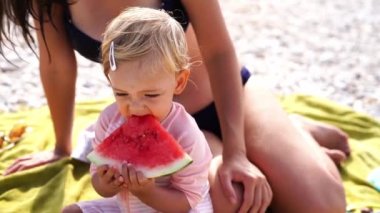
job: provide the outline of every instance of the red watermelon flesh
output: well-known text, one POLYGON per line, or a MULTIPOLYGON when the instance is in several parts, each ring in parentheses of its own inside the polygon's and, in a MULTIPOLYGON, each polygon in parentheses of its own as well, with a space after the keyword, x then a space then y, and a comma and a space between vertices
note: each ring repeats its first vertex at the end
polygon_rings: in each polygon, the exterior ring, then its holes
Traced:
POLYGON ((90 161, 97 165, 109 165, 114 166, 120 169, 121 163, 129 163, 133 165, 136 170, 140 171, 148 178, 157 177, 173 173, 183 168, 193 161, 190 157, 170 134, 161 125, 153 116, 149 115, 145 116, 134 116, 128 119, 123 125, 118 128, 106 138, 103 141, 99 146, 87 156, 90 161))

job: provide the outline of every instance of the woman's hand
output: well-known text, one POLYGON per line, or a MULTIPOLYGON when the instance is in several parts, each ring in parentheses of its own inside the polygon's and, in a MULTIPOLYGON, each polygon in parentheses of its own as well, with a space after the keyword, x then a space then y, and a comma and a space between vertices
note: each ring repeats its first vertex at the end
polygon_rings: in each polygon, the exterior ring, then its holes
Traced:
POLYGON ((25 170, 39 166, 51 163, 59 160, 63 158, 68 156, 68 154, 57 153, 53 151, 43 151, 45 152, 32 153, 34 154, 27 155, 17 159, 12 165, 7 168, 4 174, 4 175, 8 175, 16 172, 25 170))
POLYGON ((223 163, 219 169, 218 174, 221 181, 223 190, 226 196, 230 198, 231 202, 236 202, 236 195, 232 185, 233 182, 237 182, 241 183, 244 187, 243 203, 240 208, 239 212, 265 212, 270 203, 271 203, 273 194, 269 184, 266 178, 262 172, 247 159, 245 155, 239 153, 223 157, 223 163))
POLYGON ((154 187, 155 182, 153 178, 146 178, 143 174, 142 172, 135 170, 135 168, 131 165, 123 164, 122 166, 122 170, 121 174, 124 179, 124 187, 125 187, 132 193, 136 195, 140 193, 143 193, 148 191, 154 187))

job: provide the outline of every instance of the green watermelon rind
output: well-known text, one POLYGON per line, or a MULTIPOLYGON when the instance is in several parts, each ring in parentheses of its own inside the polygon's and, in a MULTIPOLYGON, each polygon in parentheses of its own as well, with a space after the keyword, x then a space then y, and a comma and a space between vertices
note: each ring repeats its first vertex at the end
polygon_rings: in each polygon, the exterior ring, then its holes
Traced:
MULTIPOLYGON (((136 170, 142 172, 146 178, 154 178, 158 177, 172 174, 178 171, 192 163, 192 160, 190 156, 186 153, 184 153, 183 157, 176 160, 167 165, 155 167, 156 168, 149 168, 139 165, 134 165, 136 170)), ((93 163, 98 166, 103 165, 108 165, 112 166, 117 167, 117 168, 121 166, 122 162, 120 161, 108 158, 99 154, 95 151, 93 151, 87 155, 87 158, 93 163)))

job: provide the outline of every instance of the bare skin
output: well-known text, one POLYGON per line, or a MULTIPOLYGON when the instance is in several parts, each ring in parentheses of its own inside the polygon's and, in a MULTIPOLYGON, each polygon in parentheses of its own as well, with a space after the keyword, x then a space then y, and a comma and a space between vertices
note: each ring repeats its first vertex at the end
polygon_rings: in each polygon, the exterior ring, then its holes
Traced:
POLYGON ((295 126, 298 126, 304 130, 312 136, 316 142, 320 145, 322 150, 332 159, 338 167, 350 154, 350 148, 348 142, 348 135, 343 131, 335 126, 328 124, 309 119, 299 115, 293 114, 289 116, 295 126))
MULTIPOLYGON (((322 138, 321 133, 313 128, 305 128, 309 132, 299 130, 282 110, 271 94, 257 86, 252 77, 242 88, 239 73, 241 67, 238 61, 216 0, 182 0, 192 22, 186 32, 190 57, 193 62, 202 60, 191 68, 190 82, 183 93, 174 99, 185 106, 188 112, 195 113, 215 100, 223 133, 223 143, 216 137, 207 137, 210 144, 223 144, 221 159, 215 161, 210 177, 212 198, 216 209, 238 209, 242 212, 264 212, 270 203, 274 212, 344 212, 344 193, 338 171, 333 162, 322 150, 314 138, 322 138), (207 20, 203 15, 208 13, 207 20), (216 31, 219 36, 214 36, 216 31)), ((51 63, 49 63, 45 46, 40 49, 41 76, 54 123, 57 143, 55 152, 68 154, 72 151, 70 143, 74 103, 74 90, 77 69, 74 52, 65 34, 61 16, 55 17, 57 29, 47 22, 45 28, 48 32, 46 39, 51 51, 51 63), (63 93, 57 95, 57 90, 63 93)), ((74 24, 91 37, 100 40, 106 23, 125 7, 140 5, 155 8, 159 6, 160 0, 141 1, 123 0, 106 1, 82 0, 70 7, 74 24)), ((37 163, 32 159, 20 162, 31 167, 51 162, 51 157, 37 163)), ((12 167, 17 170, 7 170, 7 174, 26 168, 18 163, 12 167)), ((41 34, 37 33, 39 44, 43 45, 41 34)), ((329 137, 335 137, 336 128, 329 137)), ((58 10, 55 14, 62 15, 62 10, 58 10)))

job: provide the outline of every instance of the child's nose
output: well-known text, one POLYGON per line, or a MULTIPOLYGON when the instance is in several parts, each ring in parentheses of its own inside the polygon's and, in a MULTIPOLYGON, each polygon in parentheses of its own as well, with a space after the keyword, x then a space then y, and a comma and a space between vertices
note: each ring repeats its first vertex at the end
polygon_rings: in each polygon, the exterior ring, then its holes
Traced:
POLYGON ((144 105, 138 101, 132 101, 129 105, 129 110, 128 110, 130 114, 130 115, 141 116, 145 115, 147 113, 146 110, 147 112, 145 105, 144 105))

